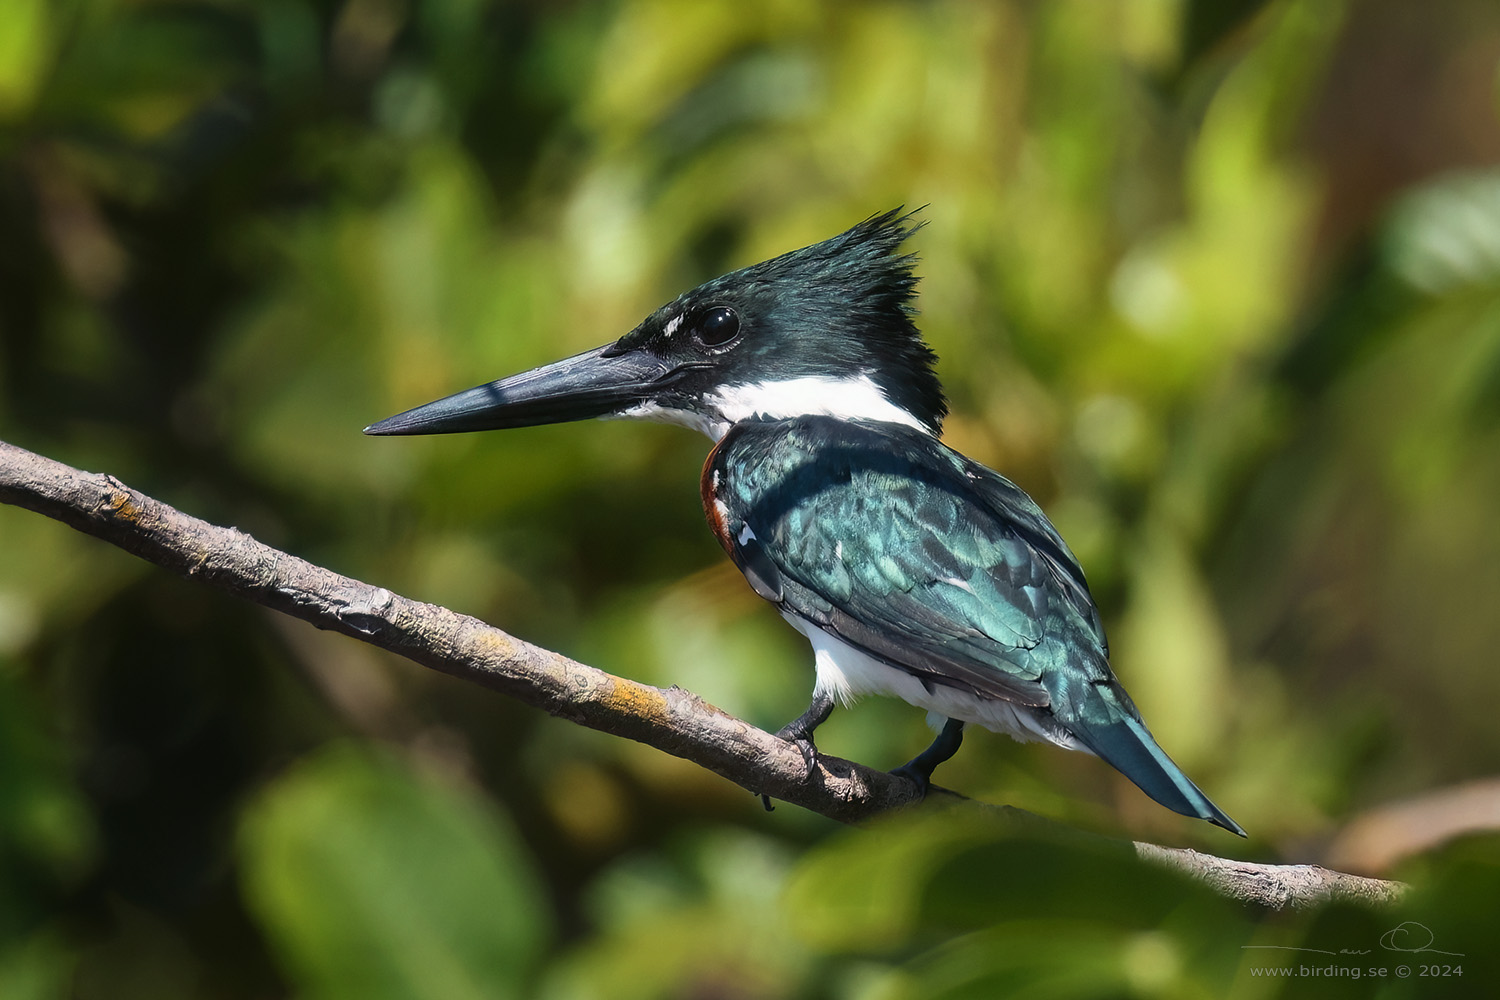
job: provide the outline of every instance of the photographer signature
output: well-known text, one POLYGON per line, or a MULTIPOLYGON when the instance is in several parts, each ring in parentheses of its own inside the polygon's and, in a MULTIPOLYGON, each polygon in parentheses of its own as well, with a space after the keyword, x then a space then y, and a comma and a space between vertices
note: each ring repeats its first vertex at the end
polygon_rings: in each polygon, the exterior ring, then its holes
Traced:
MULTIPOLYGON (((1379 940, 1380 947, 1387 951, 1416 954, 1420 953, 1459 957, 1465 957, 1465 953, 1450 952, 1433 947, 1435 936, 1427 926, 1415 921, 1405 921, 1384 933, 1379 940)), ((1336 951, 1316 948, 1275 945, 1243 945, 1241 949, 1282 950, 1329 955, 1369 955, 1374 949, 1359 949, 1343 948, 1336 951)))

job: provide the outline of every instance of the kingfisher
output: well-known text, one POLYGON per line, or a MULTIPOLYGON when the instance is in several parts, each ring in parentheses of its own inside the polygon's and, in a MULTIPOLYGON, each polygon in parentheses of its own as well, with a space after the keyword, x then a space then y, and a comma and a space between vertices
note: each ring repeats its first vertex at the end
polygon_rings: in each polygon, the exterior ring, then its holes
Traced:
POLYGON ((414 435, 505 429, 590 418, 654 420, 700 430, 714 442, 699 479, 704 510, 713 534, 752 588, 812 643, 816 676, 811 706, 777 735, 798 745, 812 771, 815 730, 835 708, 866 694, 894 695, 924 710, 938 735, 930 747, 895 771, 927 790, 934 768, 958 751, 966 724, 1095 755, 1113 766, 1164 807, 1245 835, 1165 754, 1111 669, 1106 634, 1079 562, 1038 505, 1017 485, 940 441, 947 405, 933 354, 915 324, 916 257, 900 248, 921 225, 900 208, 870 218, 834 237, 708 281, 659 308, 623 337, 595 349, 422 405, 364 428, 370 435, 414 435))

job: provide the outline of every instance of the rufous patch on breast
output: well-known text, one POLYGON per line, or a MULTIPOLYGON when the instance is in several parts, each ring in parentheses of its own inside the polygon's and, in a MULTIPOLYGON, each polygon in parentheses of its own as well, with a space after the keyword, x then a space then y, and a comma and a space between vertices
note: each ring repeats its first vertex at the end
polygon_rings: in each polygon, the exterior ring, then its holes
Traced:
POLYGON ((726 507, 717 497, 717 492, 721 484, 721 473, 714 465, 722 442, 715 445, 708 455, 700 477, 700 491, 706 519, 713 533, 727 553, 732 552, 732 539, 725 516, 726 507))

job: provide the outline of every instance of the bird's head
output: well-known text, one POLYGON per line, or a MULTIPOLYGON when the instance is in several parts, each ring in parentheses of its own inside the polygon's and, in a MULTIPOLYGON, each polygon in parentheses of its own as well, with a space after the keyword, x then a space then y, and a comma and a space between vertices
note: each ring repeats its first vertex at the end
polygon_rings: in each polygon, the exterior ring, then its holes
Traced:
POLYGON ((947 408, 933 366, 936 360, 913 323, 914 256, 899 253, 900 244, 918 227, 897 210, 870 218, 836 237, 708 281, 660 308, 619 340, 594 350, 420 406, 366 428, 373 435, 426 434, 519 427, 597 417, 649 419, 695 427, 716 439, 738 421, 812 415, 903 423, 937 435, 947 408))

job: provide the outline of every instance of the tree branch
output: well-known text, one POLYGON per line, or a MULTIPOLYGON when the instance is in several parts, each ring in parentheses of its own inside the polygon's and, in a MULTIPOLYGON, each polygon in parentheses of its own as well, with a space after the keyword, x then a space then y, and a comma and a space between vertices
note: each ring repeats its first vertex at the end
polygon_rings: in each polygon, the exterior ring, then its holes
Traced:
MULTIPOLYGON (((915 783, 846 760, 821 754, 810 774, 796 746, 735 718, 679 687, 662 689, 615 676, 522 641, 480 621, 345 577, 263 544, 239 530, 208 524, 130 488, 111 476, 87 473, 0 441, 0 501, 49 516, 144 559, 237 596, 402 655, 422 665, 484 686, 581 725, 634 740, 696 763, 740 785, 849 824, 918 801, 915 783)), ((1233 861, 1191 851, 1137 843, 1136 853, 1200 879, 1227 897, 1274 909, 1313 905, 1332 898, 1391 903, 1406 886, 1305 866, 1276 866, 1233 861)), ((1021 810, 1000 806, 1001 813, 1027 826, 1042 822, 1021 810)))

